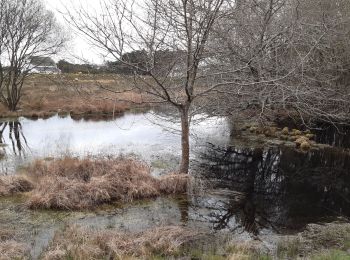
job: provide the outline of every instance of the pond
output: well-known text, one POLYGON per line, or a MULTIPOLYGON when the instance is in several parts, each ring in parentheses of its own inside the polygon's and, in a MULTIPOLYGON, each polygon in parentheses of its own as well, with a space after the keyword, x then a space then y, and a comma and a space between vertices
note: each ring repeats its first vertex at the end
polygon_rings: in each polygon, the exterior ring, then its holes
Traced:
MULTIPOLYGON (((22 241, 30 241, 32 245, 32 257, 37 258, 53 236, 55 230, 59 229, 67 223, 75 223, 96 228, 111 228, 127 230, 133 232, 160 225, 184 225, 203 228, 213 233, 222 232, 245 239, 258 237, 263 240, 275 235, 290 234, 303 230, 307 224, 337 220, 350 221, 350 153, 346 148, 326 147, 305 152, 277 144, 260 144, 240 136, 227 118, 207 118, 203 115, 196 118, 192 127, 191 146, 192 144, 191 173, 195 177, 190 192, 185 196, 138 202, 130 205, 116 205, 90 212, 77 212, 31 211, 23 207, 21 198, 0 200, 0 228, 11 227, 20 232, 22 241)), ((2 174, 13 174, 16 169, 36 158, 48 158, 68 155, 77 156, 101 156, 125 154, 131 154, 145 161, 152 166, 153 174, 163 174, 177 168, 180 156, 180 147, 179 124, 173 118, 153 111, 137 114, 129 113, 110 121, 74 120, 70 116, 62 118, 57 116, 47 119, 33 120, 22 118, 15 122, 3 122, 0 129, 2 148, 4 157, 1 161, 2 174)), ((322 131, 322 140, 329 140, 322 131)))
MULTIPOLYGON (((95 156, 129 154, 135 155, 155 166, 162 166, 176 167, 180 157, 180 139, 179 124, 175 119, 151 112, 138 114, 128 113, 113 120, 105 121, 83 120, 85 119, 75 120, 69 116, 63 117, 55 116, 48 119, 33 120, 21 118, 17 121, 0 123, 0 144, 4 158, 0 163, 0 174, 10 174, 14 172, 16 167, 20 166, 36 158, 45 158, 65 156, 95 156)), ((213 142, 226 143, 229 137, 227 121, 221 118, 213 118, 207 119, 199 115, 195 120, 192 129, 193 134, 191 138, 192 147, 196 147, 200 143, 204 144, 206 140, 213 142)))

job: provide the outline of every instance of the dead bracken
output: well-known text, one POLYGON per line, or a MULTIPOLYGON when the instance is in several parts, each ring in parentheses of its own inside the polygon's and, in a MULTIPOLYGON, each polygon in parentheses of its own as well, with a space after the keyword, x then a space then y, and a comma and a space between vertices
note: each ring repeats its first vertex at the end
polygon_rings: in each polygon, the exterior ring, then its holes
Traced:
POLYGON ((27 194, 28 199, 27 204, 30 209, 46 209, 75 210, 92 208, 105 203, 120 202, 128 202, 139 199, 151 198, 163 195, 182 193, 186 191, 188 179, 187 175, 175 174, 171 174, 160 178, 156 178, 151 175, 149 167, 145 164, 130 158, 96 159, 86 159, 70 158, 65 158, 52 161, 37 160, 26 169, 26 177, 4 177, 0 179, 0 195, 9 195, 19 192, 25 192, 33 190, 27 194))

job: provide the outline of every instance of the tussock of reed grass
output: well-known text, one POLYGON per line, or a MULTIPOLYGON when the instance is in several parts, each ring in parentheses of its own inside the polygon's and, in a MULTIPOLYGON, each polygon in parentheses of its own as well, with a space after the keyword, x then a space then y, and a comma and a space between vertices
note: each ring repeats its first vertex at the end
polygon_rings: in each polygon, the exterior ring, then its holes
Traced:
POLYGON ((0 196, 8 196, 16 194, 16 193, 25 192, 31 191, 34 187, 33 183, 27 178, 23 176, 2 176, 4 177, 0 177, 0 196))
POLYGON ((29 259, 29 249, 27 245, 11 240, 6 240, 8 241, 0 241, 0 260, 19 259, 29 259))
POLYGON ((157 196, 186 192, 188 176, 184 175, 170 175, 159 179, 152 176, 148 166, 133 159, 121 158, 92 160, 88 159, 65 158, 49 162, 41 161, 37 161, 27 169, 29 175, 35 182, 36 186, 29 196, 28 206, 33 209, 62 209, 75 210, 92 208, 105 203, 120 202, 128 202, 139 199, 152 198, 157 196))
POLYGON ((187 190, 187 185, 189 178, 187 174, 177 174, 173 173, 175 174, 170 174, 162 176, 160 179, 159 184, 159 188, 160 192, 165 193, 175 194, 180 193, 185 193, 187 190))
POLYGON ((0 229, 0 242, 3 242, 4 241, 13 239, 15 235, 14 235, 13 231, 5 229, 0 229))
POLYGON ((125 259, 129 257, 137 257, 144 258, 148 256, 159 255, 164 256, 177 255, 183 246, 187 246, 201 238, 203 234, 197 232, 193 230, 184 227, 174 226, 158 227, 141 233, 133 234, 119 233, 116 231, 94 231, 72 225, 62 232, 56 234, 53 241, 48 249, 44 254, 43 259, 48 260, 52 260, 67 259, 68 255, 72 259, 125 259))

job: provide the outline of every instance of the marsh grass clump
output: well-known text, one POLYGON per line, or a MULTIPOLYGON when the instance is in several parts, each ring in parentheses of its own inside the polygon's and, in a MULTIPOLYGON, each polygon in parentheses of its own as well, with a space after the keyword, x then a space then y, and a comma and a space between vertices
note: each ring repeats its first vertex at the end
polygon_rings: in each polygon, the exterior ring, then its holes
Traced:
POLYGON ((16 193, 25 192, 31 191, 34 187, 33 183, 26 177, 24 176, 2 176, 4 177, 0 177, 0 196, 8 196, 16 194, 16 193))
POLYGON ((186 192, 188 178, 187 175, 171 175, 160 178, 156 178, 151 175, 149 167, 145 164, 132 159, 122 158, 92 160, 92 159, 65 158, 48 162, 40 160, 32 164, 27 170, 27 174, 36 184, 35 188, 29 195, 28 206, 33 209, 62 209, 77 210, 81 209, 92 208, 105 203, 120 202, 129 202, 139 199, 151 198, 162 195, 181 193, 186 192))
POLYGON ((302 247, 303 243, 300 238, 290 238, 292 239, 281 240, 277 246, 277 256, 282 259, 286 258, 287 259, 292 259, 297 258, 302 251, 302 247))
POLYGON ((289 239, 281 240, 277 248, 277 256, 281 259, 295 259, 299 257, 303 257, 307 259, 350 259, 349 248, 350 250, 350 224, 338 222, 332 222, 334 223, 312 224, 307 225, 306 229, 297 236, 294 236, 289 239), (332 258, 337 255, 347 255, 347 258, 332 258))
POLYGON ((322 225, 320 224, 309 224, 306 230, 301 234, 307 242, 308 247, 314 250, 325 249, 341 249, 346 251, 350 249, 350 223, 341 223, 334 222, 336 223, 327 223, 322 225))
POLYGON ((187 191, 187 187, 188 181, 189 178, 187 174, 169 174, 162 176, 159 180, 159 191, 162 193, 168 193, 173 194, 184 193, 187 191))
POLYGON ((13 231, 1 229, 0 232, 0 260, 17 259, 29 259, 29 247, 26 245, 15 241, 15 235, 13 231))
POLYGON ((327 251, 319 252, 319 253, 315 255, 310 258, 312 260, 346 260, 350 259, 350 253, 348 252, 337 250, 329 250, 327 251))
POLYGON ((29 259, 29 249, 27 245, 11 240, 7 240, 9 241, 0 241, 0 252, 1 252, 0 256, 0 260, 19 259, 29 259))
POLYGON ((97 231, 75 226, 69 226, 63 231, 56 234, 48 249, 43 255, 43 259, 47 260, 58 259, 126 259, 139 257, 143 259, 146 257, 160 256, 164 257, 177 255, 181 254, 183 248, 190 245, 203 237, 203 234, 185 227, 173 226, 158 227, 135 234, 123 233, 116 231, 109 230, 97 231))

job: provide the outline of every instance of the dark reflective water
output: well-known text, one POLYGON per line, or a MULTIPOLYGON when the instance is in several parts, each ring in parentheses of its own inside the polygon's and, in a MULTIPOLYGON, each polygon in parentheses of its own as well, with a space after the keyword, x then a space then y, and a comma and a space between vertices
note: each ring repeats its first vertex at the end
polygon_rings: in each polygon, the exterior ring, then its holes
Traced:
POLYGON ((338 126, 321 124, 317 127, 320 129, 312 131, 316 134, 316 141, 320 143, 328 144, 333 146, 346 148, 350 148, 350 126, 338 126))
POLYGON ((207 190, 206 195, 198 198, 194 205, 211 209, 204 217, 217 229, 224 229, 237 230, 257 235, 261 232, 286 232, 300 230, 304 228, 306 224, 342 217, 350 219, 350 153, 341 150, 329 148, 312 151, 304 153, 291 148, 281 147, 251 148, 236 148, 232 146, 221 147, 210 144, 201 155, 201 160, 197 163, 196 172, 200 172, 199 177, 211 183, 211 187, 207 190), (226 194, 226 196, 212 196, 211 193, 226 194))

